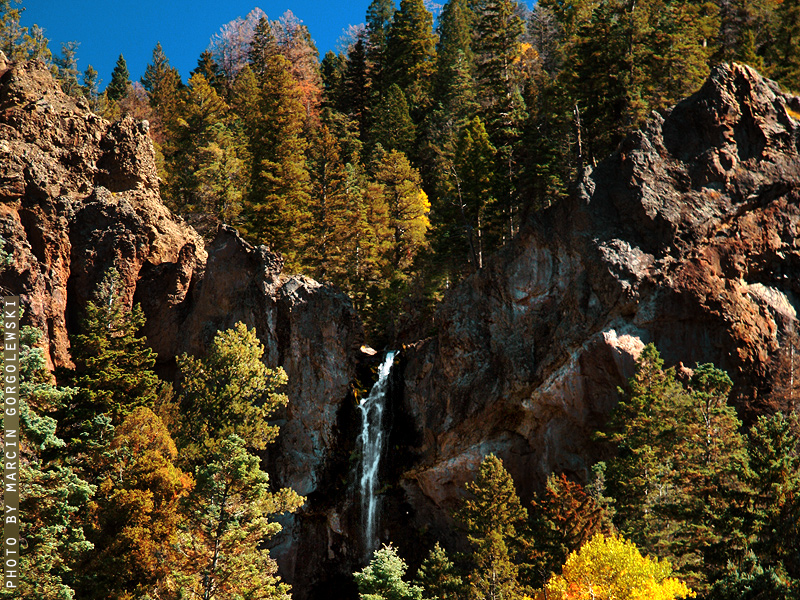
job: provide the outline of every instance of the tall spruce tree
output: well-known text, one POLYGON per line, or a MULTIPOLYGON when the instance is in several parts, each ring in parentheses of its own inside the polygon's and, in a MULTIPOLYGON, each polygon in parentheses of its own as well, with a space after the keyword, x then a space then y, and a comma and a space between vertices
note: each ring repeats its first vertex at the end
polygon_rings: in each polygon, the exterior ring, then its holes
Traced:
POLYGON ((267 244, 284 255, 289 269, 302 268, 304 251, 310 241, 309 177, 305 154, 307 144, 304 133, 306 111, 302 101, 302 91, 291 74, 288 60, 279 53, 267 18, 262 18, 256 29, 251 47, 250 62, 258 90, 256 106, 247 97, 241 101, 252 106, 250 113, 242 116, 249 132, 252 161, 250 194, 245 204, 243 228, 249 239, 259 244, 267 244))
POLYGON ((126 95, 130 84, 129 73, 126 62, 121 53, 111 74, 111 80, 106 89, 106 93, 109 101, 116 102, 120 100, 126 95))
POLYGON ((435 51, 436 37, 433 31, 433 17, 424 4, 423 0, 402 0, 394 16, 389 32, 386 50, 386 81, 383 85, 398 85, 408 99, 412 115, 420 122, 423 113, 431 107, 431 84, 436 65, 436 55, 435 51))

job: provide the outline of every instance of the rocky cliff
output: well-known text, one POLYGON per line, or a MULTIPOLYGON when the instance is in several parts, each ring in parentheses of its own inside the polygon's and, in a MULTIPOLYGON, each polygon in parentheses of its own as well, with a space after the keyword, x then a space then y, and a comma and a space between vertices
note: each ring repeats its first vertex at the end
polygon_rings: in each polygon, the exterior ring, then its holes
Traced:
POLYGON ((590 436, 618 400, 617 390, 633 372, 634 362, 644 344, 654 341, 668 364, 711 362, 729 372, 735 383, 734 402, 745 419, 788 402, 782 382, 792 350, 800 288, 800 100, 787 94, 749 68, 736 65, 716 68, 702 89, 664 114, 654 114, 645 128, 629 136, 614 154, 584 176, 571 200, 538 214, 517 239, 461 285, 445 301, 436 315, 436 336, 419 342, 404 352, 403 391, 397 406, 405 424, 392 434, 411 448, 406 465, 386 472, 394 484, 393 508, 407 510, 414 524, 387 523, 387 534, 397 539, 435 523, 442 534, 461 487, 488 451, 503 458, 525 498, 554 470, 585 479, 597 453, 590 436))
MULTIPOLYGON (((0 283, 5 293, 22 295, 26 322, 43 329, 49 366, 70 366, 69 335, 76 332, 84 308, 108 268, 115 267, 123 277, 125 301, 141 303, 148 319, 144 333, 157 354, 161 374, 174 374, 174 357, 182 353, 202 354, 216 332, 241 321, 256 329, 270 365, 283 365, 289 377, 289 406, 278 416, 282 435, 266 457, 274 480, 310 498, 299 520, 327 510, 315 499, 330 470, 331 457, 338 456, 341 413, 352 409, 351 390, 364 339, 361 323, 348 298, 337 290, 304 277, 283 275, 281 258, 265 247, 255 248, 243 241, 233 228, 222 227, 207 248, 194 230, 172 215, 160 200, 154 150, 146 123, 127 118, 111 124, 62 93, 42 63, 8 65, 0 60, 0 235, 12 261, 0 272, 0 283)), ((289 519, 276 552, 286 578, 292 581, 297 552, 308 545, 302 536, 320 533, 289 519)))
MULTIPOLYGON (((796 312, 800 295, 800 102, 746 67, 721 66, 698 93, 652 120, 595 169, 586 171, 570 200, 535 215, 516 239, 449 294, 436 313, 436 335, 404 348, 392 377, 389 446, 381 473, 384 509, 379 534, 421 554, 438 538, 447 538, 459 491, 488 451, 501 455, 526 499, 553 469, 584 478, 598 455, 590 437, 618 400, 617 389, 633 372, 636 357, 646 342, 655 342, 669 364, 713 362, 729 372, 735 383, 734 400, 745 418, 793 402, 784 375, 794 369, 796 312)), ((158 355, 161 373, 171 374, 176 354, 202 352, 216 331, 242 321, 258 330, 269 363, 287 368, 290 404, 280 416, 280 439, 266 457, 273 479, 309 497, 301 514, 289 521, 276 549, 284 577, 295 584, 295 598, 345 596, 354 592, 349 575, 363 559, 353 463, 360 420, 350 388, 369 379, 360 348, 363 337, 360 322, 346 297, 330 286, 283 274, 280 256, 245 243, 233 229, 223 227, 207 247, 194 231, 169 213, 160 201, 154 154, 145 123, 126 119, 112 125, 62 94, 42 65, 0 65, 0 234, 13 261, 0 274, 3 290, 24 296, 28 322, 44 329, 50 365, 69 366, 69 337, 103 273, 113 265, 123 275, 126 301, 142 303, 148 319, 145 334, 158 355)))

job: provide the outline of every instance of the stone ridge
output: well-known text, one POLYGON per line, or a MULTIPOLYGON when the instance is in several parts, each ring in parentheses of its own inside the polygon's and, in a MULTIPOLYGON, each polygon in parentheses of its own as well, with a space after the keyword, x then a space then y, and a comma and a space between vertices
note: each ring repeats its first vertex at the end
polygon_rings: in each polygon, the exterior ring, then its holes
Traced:
POLYGON ((746 420, 786 404, 778 386, 800 303, 800 98, 789 95, 748 67, 734 64, 716 67, 702 89, 627 137, 613 155, 585 173, 571 199, 536 215, 517 239, 446 297, 435 318, 436 335, 409 347, 402 357, 404 394, 397 411, 407 416, 406 428, 392 434, 412 444, 412 457, 394 473, 395 507, 413 507, 409 519, 390 526, 391 538, 411 548, 421 545, 405 533, 427 526, 433 537, 447 534, 460 489, 489 451, 502 457, 526 500, 552 470, 586 480, 591 466, 600 457, 591 437, 618 399, 617 390, 633 373, 636 358, 646 342, 655 342, 668 364, 712 362, 729 372, 735 383, 733 400, 746 420))

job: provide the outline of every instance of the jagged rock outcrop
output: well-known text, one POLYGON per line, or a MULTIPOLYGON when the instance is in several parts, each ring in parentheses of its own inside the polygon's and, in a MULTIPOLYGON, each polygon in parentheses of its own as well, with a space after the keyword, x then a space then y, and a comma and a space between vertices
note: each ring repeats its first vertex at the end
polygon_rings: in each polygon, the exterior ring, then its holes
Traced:
POLYGON ((501 455, 525 498, 554 470, 585 478, 598 453, 590 437, 617 401, 617 389, 633 372, 635 358, 646 343, 654 341, 669 364, 712 362, 730 373, 735 383, 734 401, 745 419, 782 401, 778 392, 780 363, 796 321, 800 288, 800 98, 790 96, 746 66, 717 67, 701 90, 662 115, 656 114, 644 129, 629 136, 612 156, 585 175, 571 200, 538 214, 518 238, 448 296, 436 315, 437 335, 407 348, 403 361, 403 392, 396 411, 405 418, 392 443, 412 446, 405 463, 386 470, 393 483, 392 510, 408 510, 408 519, 387 519, 387 533, 396 540, 434 524, 432 538, 444 532, 460 490, 488 451, 501 455))
POLYGON ((328 527, 304 526, 303 520, 326 523, 332 502, 319 487, 331 478, 329 461, 339 450, 341 413, 352 410, 351 391, 363 341, 363 327, 348 298, 340 291, 307 278, 283 275, 281 258, 264 247, 251 247, 232 228, 222 227, 207 248, 199 235, 174 215, 161 203, 153 145, 148 135, 148 123, 127 117, 113 125, 62 93, 43 63, 27 63, 0 67, 0 235, 12 261, 0 271, 0 284, 6 293, 22 295, 27 322, 44 330, 49 366, 70 366, 69 335, 76 332, 82 312, 108 268, 115 267, 122 276, 125 302, 141 302, 148 320, 144 333, 159 356, 158 368, 167 376, 174 374, 174 358, 181 353, 202 354, 217 331, 241 321, 255 329, 265 346, 265 361, 287 370, 289 405, 277 417, 282 433, 266 457, 273 480, 310 498, 299 517, 286 520, 285 531, 274 551, 281 563, 284 576, 292 582, 299 552, 302 565, 309 557, 304 548, 314 545, 303 536, 327 535, 328 527))

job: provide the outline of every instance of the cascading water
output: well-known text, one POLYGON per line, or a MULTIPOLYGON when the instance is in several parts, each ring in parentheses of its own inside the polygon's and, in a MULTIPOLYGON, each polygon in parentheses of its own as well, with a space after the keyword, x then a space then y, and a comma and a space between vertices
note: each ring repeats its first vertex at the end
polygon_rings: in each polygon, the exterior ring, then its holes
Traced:
POLYGON ((361 438, 362 461, 360 485, 362 504, 362 517, 365 546, 365 550, 368 554, 377 548, 378 542, 376 534, 378 508, 376 494, 378 479, 378 473, 384 435, 383 426, 383 416, 388 388, 389 377, 396 352, 389 352, 380 367, 378 379, 371 389, 369 396, 361 401, 359 407, 362 413, 362 427, 361 438))

